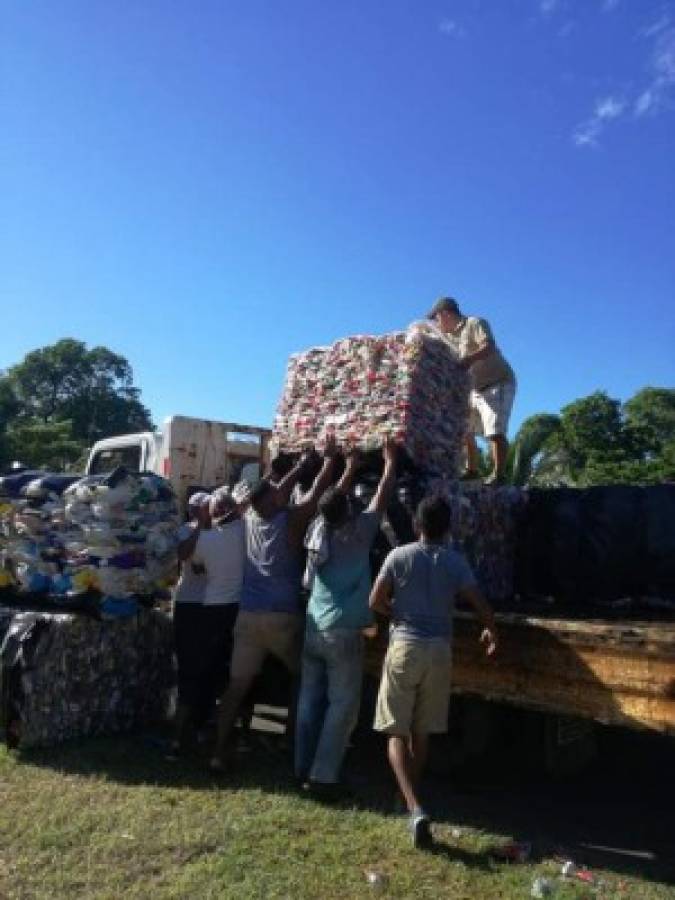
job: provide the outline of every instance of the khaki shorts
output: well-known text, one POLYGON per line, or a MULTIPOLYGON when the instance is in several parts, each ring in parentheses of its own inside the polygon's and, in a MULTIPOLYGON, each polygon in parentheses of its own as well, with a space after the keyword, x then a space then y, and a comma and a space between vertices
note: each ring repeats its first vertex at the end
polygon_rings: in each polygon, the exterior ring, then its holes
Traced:
POLYGON ((479 391, 471 390, 470 401, 469 432, 488 438, 507 433, 509 420, 515 396, 516 388, 515 383, 509 381, 496 384, 479 391))
POLYGON ((235 624, 233 635, 234 643, 230 668, 230 679, 252 680, 261 670, 265 658, 269 653, 278 658, 289 670, 292 674, 299 672, 300 666, 304 617, 299 614, 276 612, 258 612, 240 611, 235 624))
POLYGON ((443 641, 411 641, 395 639, 389 645, 385 659, 377 701, 374 726, 375 730, 389 734, 406 736, 412 733, 421 734, 446 733, 448 726, 448 715, 450 692, 451 654, 450 643, 443 641))

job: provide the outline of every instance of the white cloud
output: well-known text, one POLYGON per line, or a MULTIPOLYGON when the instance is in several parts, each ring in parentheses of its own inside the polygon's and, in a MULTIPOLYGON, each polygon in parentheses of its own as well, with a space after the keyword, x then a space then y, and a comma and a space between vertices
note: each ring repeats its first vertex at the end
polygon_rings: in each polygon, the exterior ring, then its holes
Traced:
POLYGON ((596 101, 593 113, 590 118, 583 122, 575 129, 572 138, 577 147, 597 147, 599 143, 599 138, 605 129, 608 123, 622 116, 626 108, 625 100, 609 95, 596 101))
POLYGON ((598 137, 602 126, 597 120, 593 119, 580 125, 574 133, 572 139, 576 146, 581 147, 598 147, 598 137))
POLYGON ((618 6, 619 0, 604 0, 602 8, 604 12, 611 12, 618 6))
POLYGON ((466 35, 466 29, 456 21, 451 19, 443 19, 439 25, 439 31, 446 36, 456 38, 464 38, 466 35))
POLYGON ((649 39, 656 36, 667 28, 671 22, 671 18, 668 12, 664 12, 649 25, 643 28, 639 32, 639 36, 649 39))
POLYGON ((636 99, 634 106, 634 113, 638 118, 648 114, 654 114, 669 106, 675 97, 675 26, 664 31, 658 30, 649 65, 651 76, 651 80, 636 99))
POLYGON ((618 117, 623 113, 625 106, 624 102, 611 96, 609 96, 597 102, 595 107, 594 116, 601 120, 610 120, 618 117))
POLYGON ((558 31, 558 37, 564 39, 569 37, 572 33, 574 31, 575 25, 574 21, 570 20, 563 24, 558 31))
POLYGON ((548 16, 555 12, 558 5, 559 0, 539 0, 539 8, 542 15, 548 16))

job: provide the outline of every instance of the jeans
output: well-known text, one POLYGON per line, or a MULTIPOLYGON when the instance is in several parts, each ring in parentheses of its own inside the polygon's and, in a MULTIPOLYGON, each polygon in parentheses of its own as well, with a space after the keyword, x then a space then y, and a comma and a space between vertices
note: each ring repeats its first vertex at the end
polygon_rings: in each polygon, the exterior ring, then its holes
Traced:
POLYGON ((337 783, 344 755, 349 739, 358 719, 363 671, 363 638, 359 630, 333 629, 319 632, 307 632, 303 651, 301 683, 297 717, 295 755, 295 772, 298 777, 324 783, 337 783))

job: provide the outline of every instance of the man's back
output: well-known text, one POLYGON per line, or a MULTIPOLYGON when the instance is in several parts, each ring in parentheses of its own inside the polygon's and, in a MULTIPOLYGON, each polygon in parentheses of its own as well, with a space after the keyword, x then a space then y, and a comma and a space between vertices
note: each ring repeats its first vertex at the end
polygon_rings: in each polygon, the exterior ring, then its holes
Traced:
POLYGON ((368 597, 371 585, 369 555, 371 546, 379 528, 380 514, 365 509, 344 527, 330 534, 330 558, 317 570, 308 607, 308 621, 312 627, 321 630, 337 627, 360 629, 370 624, 371 616, 368 606, 368 597))
POLYGON ((461 554, 442 544, 424 543, 420 541, 402 546, 392 551, 383 564, 381 575, 391 578, 393 588, 392 609, 392 637, 410 640, 449 640, 452 632, 452 614, 456 593, 464 588, 475 585, 475 579, 465 559, 461 554))
POLYGON ((244 555, 245 551, 243 521, 238 519, 223 526, 217 526, 201 532, 197 541, 194 554, 194 561, 203 564, 206 571, 206 584, 203 602, 205 606, 234 603, 239 603, 241 594, 244 569, 244 555))
POLYGON ((250 611, 283 612, 293 613, 298 611, 301 572, 300 555, 291 544, 289 537, 289 510, 282 510, 267 520, 251 509, 246 518, 246 557, 242 608, 250 611))

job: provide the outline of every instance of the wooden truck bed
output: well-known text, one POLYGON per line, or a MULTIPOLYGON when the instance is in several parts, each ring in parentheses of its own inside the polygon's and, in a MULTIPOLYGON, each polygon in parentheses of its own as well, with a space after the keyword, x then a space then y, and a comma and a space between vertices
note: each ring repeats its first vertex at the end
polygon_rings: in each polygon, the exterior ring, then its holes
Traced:
MULTIPOLYGON (((455 620, 452 680, 453 692, 551 713, 588 718, 598 722, 675 735, 675 622, 617 622, 550 619, 511 613, 496 614, 500 644, 497 656, 487 660, 478 642, 479 626, 469 613, 457 612, 455 620)), ((370 648, 368 667, 372 674, 378 673, 386 643, 386 633, 370 648)))

